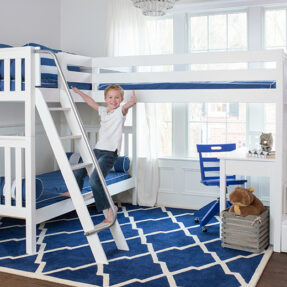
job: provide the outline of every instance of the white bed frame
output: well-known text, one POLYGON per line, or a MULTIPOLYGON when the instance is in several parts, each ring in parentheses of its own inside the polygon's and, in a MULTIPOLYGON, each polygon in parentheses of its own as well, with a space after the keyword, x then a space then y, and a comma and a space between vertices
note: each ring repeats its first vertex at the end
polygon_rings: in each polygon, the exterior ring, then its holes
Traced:
MULTIPOLYGON (((35 48, 29 47, 18 48, 0 49, 0 59, 4 61, 4 91, 0 92, 0 102, 20 102, 24 103, 25 111, 25 136, 0 136, 0 148, 4 150, 5 202, 0 202, 0 216, 7 217, 21 218, 26 220, 26 253, 31 254, 36 253, 36 225, 40 223, 71 211, 75 209, 72 200, 69 198, 51 205, 36 209, 35 191, 35 177, 36 173, 35 158, 35 130, 36 96, 43 95, 47 103, 52 102, 58 102, 61 97, 67 97, 59 78, 59 89, 37 88, 34 87, 40 85, 40 55, 35 53, 35 48), (16 59, 15 76, 15 91, 10 91, 10 59, 16 59), (21 59, 25 59, 25 91, 21 91, 21 59), (26 195, 25 207, 22 206, 22 178, 24 175, 26 179, 26 195), (14 179, 16 182, 16 192, 15 207, 12 203, 12 196, 11 186, 14 179)), ((123 133, 124 141, 124 155, 129 155, 129 138, 131 138, 132 146, 132 167, 130 172, 132 177, 124 181, 109 185, 108 189, 111 195, 115 195, 124 191, 132 189, 133 193, 132 203, 136 205, 135 173, 136 175, 136 108, 132 108, 132 127, 124 127, 123 133)), ((91 58, 62 53, 57 56, 63 67, 65 62, 78 66, 91 67, 92 62, 91 58)), ((85 73, 78 73, 77 81, 83 81, 82 80, 91 82, 91 74, 85 73)), ((94 199, 90 191, 83 196, 86 205, 93 203, 94 199)), ((92 144, 96 136, 96 129, 89 128, 87 132, 92 144)), ((66 80, 71 81, 73 76, 66 80)))
MULTIPOLYGON (((177 103, 182 102, 219 102, 232 103, 236 102, 253 103, 276 103, 276 159, 272 167, 273 172, 276 179, 273 183, 277 194, 270 194, 270 213, 271 241, 275 251, 281 252, 281 222, 285 211, 282 207, 284 188, 286 181, 286 117, 287 113, 286 104, 286 57, 282 50, 274 50, 272 51, 247 51, 204 53, 180 55, 144 56, 128 57, 100 58, 83 57, 62 53, 57 54, 64 72, 67 81, 92 81, 93 89, 90 95, 98 102, 104 102, 103 91, 96 90, 99 83, 161 82, 216 81, 255 81, 272 80, 276 81, 276 89, 212 89, 204 90, 200 89, 186 90, 150 90, 136 91, 138 102, 154 103, 163 102, 177 103), (139 72, 117 73, 100 73, 100 68, 111 69, 118 67, 132 67, 130 71, 136 71, 134 66, 154 66, 156 65, 175 65, 175 72, 139 72), (219 63, 247 63, 251 69, 233 70, 223 70, 188 71, 188 64, 215 64, 219 63), (67 64, 79 65, 93 68, 92 74, 71 72, 66 69, 67 64), (264 69, 262 62, 274 62, 276 66, 274 69, 264 69), (181 65, 180 70, 176 65, 181 65)), ((34 48, 27 47, 23 48, 4 49, 0 50, 0 59, 16 58, 16 92, 0 92, 0 101, 25 101, 25 137, 0 137, 0 146, 5 148, 5 176, 9 185, 11 176, 11 163, 9 159, 12 149, 15 149, 16 163, 22 163, 21 150, 25 149, 25 170, 27 185, 26 208, 20 207, 21 197, 17 198, 17 203, 15 207, 8 203, 0 205, 0 215, 16 217, 27 219, 27 253, 35 252, 35 224, 51 218, 51 214, 57 216, 71 210, 71 204, 67 200, 41 210, 35 210, 35 189, 34 185, 35 175, 35 98, 39 92, 44 95, 47 102, 57 102, 64 92, 59 82, 59 89, 43 89, 35 88, 39 83, 39 57, 33 53, 34 48), (20 58, 26 58, 26 92, 20 92, 20 71, 21 63, 20 58)), ((134 139, 133 144, 133 178, 135 174, 136 142, 134 139)), ((135 120, 136 112, 134 108, 133 113, 134 122, 131 131, 134 138, 136 137, 135 120)), ((21 164, 16 164, 16 177, 22 174, 21 164)), ((9 74, 9 63, 5 62, 6 79, 9 74)), ((75 101, 82 101, 77 95, 73 94, 75 101)), ((7 80, 4 87, 10 87, 7 80)), ((128 97, 132 92, 126 91, 128 97)))
POLYGON ((94 74, 93 79, 94 86, 93 95, 96 100, 103 100, 103 92, 96 89, 99 83, 123 83, 166 82, 215 81, 276 81, 276 89, 202 89, 170 90, 137 90, 136 94, 139 102, 157 103, 161 102, 182 103, 196 102, 245 103, 276 103, 276 159, 270 166, 270 183, 272 187, 270 197, 270 240, 275 252, 287 251, 287 221, 286 216, 287 210, 283 209, 282 201, 286 207, 285 187, 287 180, 286 168, 287 142, 286 132, 287 126, 286 83, 286 56, 282 50, 265 50, 263 51, 244 51, 199 53, 176 55, 144 56, 129 57, 97 58, 93 59, 94 74), (189 70, 189 64, 235 64, 237 63, 246 63, 246 69, 235 69, 199 70, 189 70), (137 66, 161 66, 164 65, 174 65, 174 71, 168 72, 135 72, 137 66), (122 73, 99 73, 101 68, 111 70, 118 67, 129 67, 132 72, 122 73), (264 68, 265 61, 274 63, 274 68, 270 69, 264 68), (286 245, 286 250, 282 249, 282 244, 286 245))

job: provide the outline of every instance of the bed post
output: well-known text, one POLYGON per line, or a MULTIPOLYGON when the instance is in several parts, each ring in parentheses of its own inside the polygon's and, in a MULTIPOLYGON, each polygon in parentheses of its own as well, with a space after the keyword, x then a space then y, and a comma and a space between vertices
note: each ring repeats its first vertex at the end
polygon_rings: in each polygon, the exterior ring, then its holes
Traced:
POLYGON ((35 168, 36 170, 35 161, 35 85, 32 84, 35 83, 35 56, 33 48, 30 48, 30 53, 26 59, 25 70, 25 89, 28 96, 25 100, 25 134, 26 142, 25 155, 25 159, 26 195, 26 250, 28 254, 36 253, 36 215, 35 192, 35 168))
POLYGON ((132 151, 132 176, 134 177, 135 183, 135 187, 133 188, 132 197, 132 204, 135 205, 137 204, 137 161, 137 108, 135 104, 132 109, 132 144, 133 142, 132 151))

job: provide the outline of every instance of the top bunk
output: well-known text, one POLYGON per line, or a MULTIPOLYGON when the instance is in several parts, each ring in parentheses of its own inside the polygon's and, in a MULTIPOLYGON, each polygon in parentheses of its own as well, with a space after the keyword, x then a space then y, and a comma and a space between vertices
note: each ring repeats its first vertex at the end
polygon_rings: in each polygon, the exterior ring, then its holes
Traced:
MULTIPOLYGON (((284 71, 286 60, 283 50, 241 51, 194 53, 190 54, 113 57, 86 57, 48 48, 37 44, 30 43, 23 47, 1 47, 0 52, 0 102, 10 98, 9 94, 25 94, 35 87, 43 93, 47 102, 58 102, 61 94, 65 90, 55 63, 51 55, 43 53, 39 54, 37 50, 47 50, 55 53, 69 87, 74 86, 79 88, 99 102, 104 102, 104 90, 106 86, 112 83, 120 84, 126 92, 128 98, 132 90, 136 90, 138 102, 158 103, 163 102, 173 102, 177 103, 188 102, 272 102, 282 103, 286 84, 284 71)), ((82 98, 70 90, 76 102, 83 102, 82 98)))
POLYGON ((284 70, 286 63, 286 57, 283 50, 263 50, 261 51, 245 51, 211 52, 171 55, 161 55, 105 58, 93 58, 93 72, 94 97, 102 101, 104 88, 111 83, 120 84, 124 90, 136 90, 138 102, 173 102, 177 103, 192 102, 266 102, 283 102, 283 96, 286 85, 284 70))

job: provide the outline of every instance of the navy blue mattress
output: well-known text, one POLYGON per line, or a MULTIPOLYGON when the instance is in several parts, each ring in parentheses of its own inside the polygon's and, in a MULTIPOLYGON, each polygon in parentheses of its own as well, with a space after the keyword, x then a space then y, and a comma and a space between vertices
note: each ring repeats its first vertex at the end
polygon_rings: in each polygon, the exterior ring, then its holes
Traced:
MULTIPOLYGON (((189 82, 171 83, 165 82, 167 83, 117 83, 125 90, 154 90, 158 89, 161 90, 168 89, 173 89, 177 90, 182 89, 272 89, 276 88, 276 81, 202 81, 200 82, 189 82)), ((103 83, 98 86, 98 90, 103 90, 112 83, 103 83)))
MULTIPOLYGON (((118 84, 125 90, 169 90, 192 89, 272 89, 276 88, 276 81, 249 81, 215 82, 207 81, 205 82, 192 82, 170 83, 130 83, 118 84)), ((41 88, 58 88, 57 78, 53 79, 52 78, 48 79, 42 76, 41 83, 41 88)), ((79 89, 84 90, 92 90, 92 84, 90 83, 68 82, 69 87, 73 86, 79 89)), ((104 90, 111 83, 103 83, 98 86, 98 90, 104 90)), ((13 91, 15 90, 15 81, 11 79, 10 84, 10 90, 13 91)), ((0 91, 4 91, 4 81, 0 79, 0 91)), ((21 89, 24 90, 25 88, 25 84, 23 81, 21 89)))
MULTIPOLYGON (((38 209, 52 204, 64 200, 68 198, 58 194, 68 191, 65 183, 61 173, 59 170, 51 172, 42 174, 36 176, 36 208, 38 209)), ((119 172, 111 171, 105 178, 107 185, 110 185, 127 179, 131 177, 129 173, 125 172, 119 172)), ((85 178, 84 185, 82 192, 83 194, 91 191, 91 189, 88 176, 85 178)), ((0 177, 1 201, 2 204, 5 204, 5 198, 3 195, 3 189, 5 181, 3 177, 0 177)), ((23 179, 23 183, 22 187, 23 193, 22 197, 25 198, 25 184, 23 179)), ((12 205, 15 205, 15 201, 12 199, 12 205)), ((25 204, 25 201, 22 202, 25 204)))

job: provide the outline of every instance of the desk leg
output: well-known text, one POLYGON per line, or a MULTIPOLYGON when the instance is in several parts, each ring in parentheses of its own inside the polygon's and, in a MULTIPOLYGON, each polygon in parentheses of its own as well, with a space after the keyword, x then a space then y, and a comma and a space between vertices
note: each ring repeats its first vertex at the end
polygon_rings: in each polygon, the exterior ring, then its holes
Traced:
MULTIPOLYGON (((220 217, 222 211, 225 210, 226 206, 226 161, 224 160, 220 160, 220 217)), ((220 239, 221 237, 221 221, 220 223, 220 239)))

